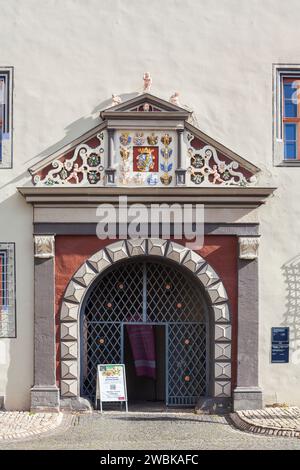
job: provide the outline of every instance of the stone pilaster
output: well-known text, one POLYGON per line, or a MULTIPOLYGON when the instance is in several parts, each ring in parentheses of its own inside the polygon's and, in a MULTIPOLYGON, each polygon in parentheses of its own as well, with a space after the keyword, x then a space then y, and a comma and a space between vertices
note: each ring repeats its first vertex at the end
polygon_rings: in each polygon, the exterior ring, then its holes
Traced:
POLYGON ((35 249, 34 268, 34 373, 34 384, 31 390, 31 409, 34 411, 59 411, 59 390, 56 384, 56 378, 55 369, 56 361, 55 338, 55 275, 54 242, 54 235, 34 236, 35 249))
POLYGON ((115 186, 116 184, 115 178, 116 172, 114 165, 114 129, 108 129, 108 152, 107 163, 107 167, 105 171, 106 177, 106 186, 115 186))
POLYGON ((258 350, 259 346, 258 341, 259 313, 258 290, 258 247, 259 241, 258 237, 239 237, 238 283, 238 342, 237 365, 237 386, 234 391, 234 410, 253 409, 262 408, 262 391, 259 386, 258 367, 258 350))
POLYGON ((187 169, 183 168, 182 161, 183 141, 183 136, 184 128, 180 128, 178 129, 177 130, 177 169, 175 170, 176 178, 176 186, 185 186, 186 184, 186 170, 187 169))

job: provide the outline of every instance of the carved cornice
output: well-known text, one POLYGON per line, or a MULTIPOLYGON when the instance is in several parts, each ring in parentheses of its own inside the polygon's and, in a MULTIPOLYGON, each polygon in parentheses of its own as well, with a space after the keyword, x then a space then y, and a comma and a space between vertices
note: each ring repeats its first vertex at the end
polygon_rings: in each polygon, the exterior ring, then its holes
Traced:
POLYGON ((234 206, 254 208, 263 204, 276 188, 266 187, 223 187, 215 185, 217 187, 168 187, 161 188, 143 187, 130 188, 126 187, 95 187, 73 186, 69 187, 65 186, 47 187, 19 187, 18 190, 25 198, 28 203, 58 203, 93 204, 108 203, 117 204, 120 196, 128 196, 128 204, 133 203, 147 203, 178 202, 183 203, 188 202, 220 207, 230 207, 234 206))

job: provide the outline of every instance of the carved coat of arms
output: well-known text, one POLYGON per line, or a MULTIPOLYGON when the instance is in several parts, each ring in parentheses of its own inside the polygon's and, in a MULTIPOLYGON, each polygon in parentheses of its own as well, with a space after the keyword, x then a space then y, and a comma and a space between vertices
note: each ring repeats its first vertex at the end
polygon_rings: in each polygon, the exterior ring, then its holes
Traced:
POLYGON ((132 140, 132 138, 129 133, 130 132, 122 132, 119 138, 120 142, 123 146, 126 146, 130 144, 132 140))
POLYGON ((133 171, 144 172, 158 172, 158 147, 133 147, 133 171))

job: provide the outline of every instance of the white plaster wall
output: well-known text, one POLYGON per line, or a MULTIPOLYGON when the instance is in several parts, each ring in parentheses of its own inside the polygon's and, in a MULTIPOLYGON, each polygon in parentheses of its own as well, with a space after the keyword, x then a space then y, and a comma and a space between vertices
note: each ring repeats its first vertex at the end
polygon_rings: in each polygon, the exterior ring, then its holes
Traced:
POLYGON ((300 253, 299 181, 300 168, 274 168, 272 164, 272 63, 300 63, 300 3, 296 0, 153 0, 0 0, 0 66, 14 66, 14 166, 12 170, 0 170, 0 241, 16 241, 17 253, 17 309, 18 339, 0 341, 6 357, 5 364, 0 363, 0 395, 6 395, 6 408, 28 408, 30 387, 33 379, 33 270, 31 210, 16 192, 16 187, 27 181, 26 169, 44 155, 68 142, 96 124, 98 111, 112 93, 129 94, 140 90, 144 71, 149 70, 153 77, 153 93, 166 99, 176 90, 180 90, 182 102, 196 110, 200 129, 262 168, 264 177, 261 183, 279 186, 279 190, 260 211, 262 237, 260 255, 260 379, 267 400, 300 404, 300 357, 298 364, 270 365, 270 327, 289 324, 292 329, 300 317, 300 307, 285 321, 293 300, 287 300, 287 287, 284 281, 283 266, 296 260, 300 253))

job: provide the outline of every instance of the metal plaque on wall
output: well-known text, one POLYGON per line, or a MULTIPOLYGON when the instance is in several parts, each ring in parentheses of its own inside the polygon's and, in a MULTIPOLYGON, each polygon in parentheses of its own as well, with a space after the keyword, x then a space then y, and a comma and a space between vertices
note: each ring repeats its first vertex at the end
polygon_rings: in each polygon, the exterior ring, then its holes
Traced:
POLYGON ((271 363, 289 363, 289 327, 273 327, 271 333, 271 363))

